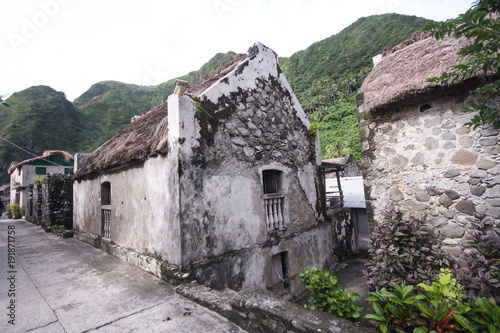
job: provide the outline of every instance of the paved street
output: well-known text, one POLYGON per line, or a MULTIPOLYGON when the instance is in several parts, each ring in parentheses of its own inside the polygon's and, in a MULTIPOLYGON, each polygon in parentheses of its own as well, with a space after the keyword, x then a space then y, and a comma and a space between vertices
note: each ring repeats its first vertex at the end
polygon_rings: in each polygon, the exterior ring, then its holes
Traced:
POLYGON ((219 315, 174 293, 171 285, 149 274, 76 239, 63 239, 47 233, 42 229, 23 220, 6 219, 4 215, 0 220, 0 332, 126 332, 246 332, 219 315))

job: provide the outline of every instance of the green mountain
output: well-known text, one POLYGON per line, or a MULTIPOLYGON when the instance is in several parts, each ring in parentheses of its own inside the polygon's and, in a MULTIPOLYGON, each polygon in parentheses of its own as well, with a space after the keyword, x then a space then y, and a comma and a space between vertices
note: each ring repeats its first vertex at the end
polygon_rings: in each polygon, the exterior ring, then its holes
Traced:
POLYGON ((355 96, 363 81, 373 66, 372 59, 375 55, 382 53, 383 49, 388 46, 394 46, 411 37, 412 33, 422 28, 428 20, 421 18, 396 14, 385 14, 361 18, 337 34, 309 46, 306 50, 300 51, 287 58, 280 58, 280 66, 285 75, 311 121, 318 122, 319 126, 322 154, 322 158, 330 158, 350 152, 360 161, 360 154, 358 124, 356 113, 355 96))
MULTIPOLYGON (((18 102, 12 102, 10 108, 0 107, 0 182, 8 182, 7 169, 11 161, 19 161, 33 157, 30 153, 39 155, 45 150, 66 150, 71 153, 93 151, 131 122, 132 117, 140 114, 159 104, 173 92, 175 78, 155 86, 142 86, 112 81, 105 81, 94 84, 72 103, 67 100, 64 94, 46 86, 35 86, 14 94, 18 102)), ((365 77, 372 68, 372 57, 382 52, 384 47, 393 46, 410 37, 413 32, 420 29, 428 21, 418 17, 393 14, 388 14, 361 18, 339 33, 316 43, 288 58, 279 58, 280 65, 309 118, 319 124, 323 158, 334 157, 339 154, 351 152, 359 159, 360 153, 358 127, 356 114, 355 95, 365 77)), ((211 74, 223 63, 235 60, 236 52, 217 54, 199 69, 179 78, 194 84, 207 74, 211 74)))
POLYGON ((0 106, 0 155, 0 180, 8 183, 7 169, 12 161, 20 161, 34 157, 31 153, 38 157, 45 150, 66 150, 74 152, 85 146, 87 122, 84 116, 72 103, 67 100, 63 92, 58 92, 47 86, 34 86, 15 94, 17 101, 8 100, 11 107, 0 106))
MULTIPOLYGON (((176 79, 172 79, 156 86, 142 86, 112 81, 106 81, 97 83, 91 86, 86 92, 76 99, 73 104, 78 107, 83 114, 89 118, 89 134, 93 139, 87 147, 86 151, 92 151, 104 143, 130 123, 132 117, 141 114, 160 104, 162 100, 166 99, 173 91, 176 79)), ((198 70, 178 78, 193 84, 201 80, 205 75, 209 75, 219 68, 221 64, 232 61, 238 55, 232 51, 227 53, 218 53, 198 70)))

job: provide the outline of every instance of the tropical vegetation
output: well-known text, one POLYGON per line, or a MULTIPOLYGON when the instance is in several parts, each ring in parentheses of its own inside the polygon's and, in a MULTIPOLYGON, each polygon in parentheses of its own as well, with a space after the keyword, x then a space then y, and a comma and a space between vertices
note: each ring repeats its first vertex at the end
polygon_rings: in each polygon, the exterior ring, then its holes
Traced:
MULTIPOLYGON (((470 45, 462 48, 457 54, 461 56, 463 61, 452 67, 449 72, 445 72, 439 77, 430 78, 428 81, 446 85, 465 80, 479 73, 483 75, 484 84, 470 92, 471 97, 481 97, 491 100, 500 95, 500 80, 497 73, 500 73, 500 22, 498 18, 500 11, 500 2, 496 0, 477 0, 467 12, 459 15, 457 19, 447 22, 430 22, 423 28, 437 39, 442 39, 447 35, 458 39, 464 37, 474 42, 470 45)), ((480 104, 472 103, 470 107, 464 109, 465 112, 478 112, 467 125, 476 128, 481 125, 492 124, 496 129, 500 129, 500 108, 484 103, 480 104)))

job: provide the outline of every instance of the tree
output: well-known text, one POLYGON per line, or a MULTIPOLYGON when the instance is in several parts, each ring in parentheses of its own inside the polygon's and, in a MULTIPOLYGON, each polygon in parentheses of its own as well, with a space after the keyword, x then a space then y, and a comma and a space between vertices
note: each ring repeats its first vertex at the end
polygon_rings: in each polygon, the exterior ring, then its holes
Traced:
MULTIPOLYGON (((460 14, 458 18, 448 22, 430 22, 423 28, 437 39, 442 39, 447 35, 452 36, 457 39, 463 36, 472 41, 472 44, 461 49, 457 54, 462 57, 463 61, 452 67, 449 72, 444 72, 441 76, 428 79, 428 81, 440 84, 452 84, 458 81, 462 81, 481 72, 486 78, 495 72, 495 77, 484 85, 470 92, 471 96, 481 96, 491 101, 500 94, 500 80, 498 76, 500 69, 500 23, 498 19, 500 12, 500 2, 496 0, 477 0, 465 14, 460 14)), ((464 112, 478 112, 467 125, 476 128, 481 125, 492 124, 496 129, 500 129, 500 109, 483 104, 472 103, 470 108, 464 108, 464 112)))

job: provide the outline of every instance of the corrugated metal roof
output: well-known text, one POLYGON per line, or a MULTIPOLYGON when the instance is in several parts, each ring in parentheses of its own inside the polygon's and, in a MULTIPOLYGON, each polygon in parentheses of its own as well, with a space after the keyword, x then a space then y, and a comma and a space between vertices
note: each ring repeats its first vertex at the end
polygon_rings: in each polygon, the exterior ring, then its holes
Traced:
MULTIPOLYGON (((344 207, 353 208, 366 208, 366 201, 365 197, 364 188, 363 177, 345 177, 340 179, 341 185, 344 197, 344 207)), ((327 195, 338 195, 338 191, 337 178, 331 179, 326 179, 326 189, 327 195)))

